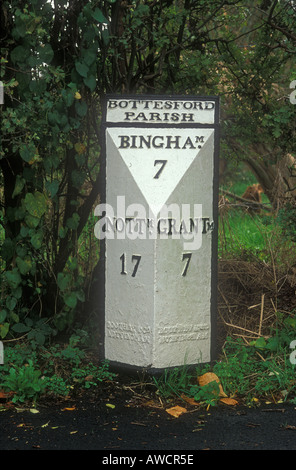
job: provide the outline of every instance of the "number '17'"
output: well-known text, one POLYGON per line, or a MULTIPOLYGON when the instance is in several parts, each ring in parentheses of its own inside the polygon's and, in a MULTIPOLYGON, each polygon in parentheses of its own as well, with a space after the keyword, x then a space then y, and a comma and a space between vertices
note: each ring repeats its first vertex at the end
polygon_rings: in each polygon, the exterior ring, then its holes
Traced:
MULTIPOLYGON (((132 255, 132 262, 136 261, 134 267, 132 274, 132 277, 135 277, 138 270, 139 264, 141 259, 141 255, 132 255)), ((125 275, 127 274, 126 267, 126 256, 124 252, 120 257, 120 259, 122 263, 122 267, 121 274, 125 275)))

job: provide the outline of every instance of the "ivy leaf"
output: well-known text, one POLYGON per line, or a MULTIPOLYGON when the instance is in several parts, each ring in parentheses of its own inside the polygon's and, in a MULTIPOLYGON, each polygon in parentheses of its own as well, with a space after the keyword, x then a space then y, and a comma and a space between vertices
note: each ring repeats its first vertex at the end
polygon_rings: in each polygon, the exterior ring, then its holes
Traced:
POLYGON ((84 117, 87 113, 87 104, 85 102, 77 101, 75 103, 75 109, 77 113, 80 117, 84 117))
POLYGON ((52 182, 48 182, 48 180, 45 184, 46 190, 51 194, 49 195, 53 198, 57 193, 59 188, 59 181, 57 180, 53 180, 52 182))
POLYGON ((25 216, 25 221, 28 227, 31 228, 35 228, 39 225, 40 219, 41 218, 35 217, 32 215, 29 214, 25 216))
POLYGON ((24 202, 26 208, 30 215, 31 215, 39 219, 41 218, 44 213, 45 213, 47 208, 46 199, 44 195, 38 191, 34 192, 36 193, 27 193, 24 202))
POLYGON ((70 277, 69 275, 65 275, 62 273, 58 273, 57 280, 57 284, 59 288, 61 291, 65 291, 69 286, 70 282, 70 277))
POLYGON ((1 257, 4 259, 2 260, 8 261, 13 257, 15 249, 15 244, 10 238, 6 238, 3 243, 0 251, 1 257))
POLYGON ((31 144, 31 145, 24 145, 20 151, 20 155, 23 160, 28 163, 33 160, 34 156, 35 156, 36 150, 35 146, 31 144))
POLYGON ((25 333, 31 330, 31 327, 24 325, 26 324, 20 323, 18 323, 12 326, 12 330, 17 333, 25 333))
POLYGON ((45 339, 46 339, 44 334, 40 331, 36 331, 35 333, 34 331, 34 338, 36 341, 40 346, 44 345, 45 341, 45 339))
POLYGON ((20 62, 22 63, 26 61, 26 60, 30 55, 30 49, 23 46, 19 45, 12 50, 11 54, 11 58, 14 63, 20 62))
POLYGON ((68 228, 72 230, 76 230, 78 227, 80 219, 79 215, 76 213, 74 213, 72 217, 67 219, 66 224, 68 228))
POLYGON ((16 289, 21 282, 21 277, 17 268, 15 268, 11 271, 6 271, 4 274, 10 286, 14 289, 16 289))
POLYGON ((91 66, 96 60, 97 54, 92 50, 86 50, 83 54, 83 61, 87 66, 91 66))
POLYGON ((28 256, 24 258, 26 259, 19 258, 21 257, 16 257, 16 263, 19 269, 20 273, 24 275, 28 273, 31 270, 32 266, 32 260, 28 256))
POLYGON ((92 91, 94 91, 96 87, 96 80, 95 76, 91 76, 87 78, 84 78, 83 80, 85 85, 92 91))
POLYGON ((106 18, 103 14, 101 10, 98 8, 96 8, 92 13, 92 17, 99 23, 107 23, 107 19, 106 18))
POLYGON ((77 297, 75 293, 74 292, 70 292, 72 293, 66 295, 64 298, 65 303, 68 307, 73 308, 75 308, 77 304, 77 297))
POLYGON ((15 297, 9 296, 6 299, 6 306, 9 310, 13 311, 15 308, 17 303, 17 299, 15 297))
POLYGON ((25 179, 23 178, 19 175, 17 175, 16 180, 15 187, 13 192, 12 197, 13 198, 19 194, 20 194, 25 184, 25 179))
POLYGON ((44 45, 40 45, 37 49, 38 55, 39 53, 39 58, 41 63, 43 62, 47 64, 50 64, 54 56, 54 53, 52 48, 50 44, 46 44, 44 45))
POLYGON ((10 324, 8 322, 4 322, 6 323, 0 325, 0 336, 3 340, 4 339, 8 332, 10 327, 10 324))
POLYGON ((4 309, 3 308, 0 312, 0 324, 4 322, 7 316, 7 311, 4 309))
POLYGON ((43 237, 42 232, 37 232, 32 236, 30 241, 31 241, 32 246, 37 250, 41 248, 42 244, 42 241, 43 237))
POLYGON ((77 61, 76 63, 75 61, 75 66, 76 70, 80 76, 84 77, 85 79, 88 75, 89 67, 84 63, 82 63, 77 61))

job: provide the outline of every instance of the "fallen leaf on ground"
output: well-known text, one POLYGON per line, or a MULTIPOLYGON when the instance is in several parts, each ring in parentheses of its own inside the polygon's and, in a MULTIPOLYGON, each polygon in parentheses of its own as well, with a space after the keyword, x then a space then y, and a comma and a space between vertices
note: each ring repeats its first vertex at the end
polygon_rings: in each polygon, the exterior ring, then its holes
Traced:
POLYGON ((34 414, 40 413, 39 412, 39 410, 38 410, 34 408, 33 408, 29 410, 31 411, 30 412, 34 414))
POLYGON ((143 401, 142 405, 145 406, 153 408, 157 408, 160 409, 164 407, 158 402, 153 400, 149 400, 144 402, 143 401))
POLYGON ((296 430, 296 426, 292 425, 287 425, 286 424, 285 429, 293 430, 296 430))
POLYGON ((184 408, 182 407, 177 405, 177 406, 170 408, 166 409, 166 412, 174 417, 178 418, 181 415, 187 412, 186 408, 184 408))
POLYGON ((220 401, 221 402, 225 404, 234 406, 238 404, 237 400, 236 400, 232 398, 224 397, 225 398, 221 398, 220 401))
POLYGON ((90 381, 94 379, 94 376, 93 375, 89 375, 85 377, 85 381, 90 381))
POLYGON ((191 398, 183 394, 182 393, 181 397, 184 401, 191 405, 195 406, 199 406, 199 402, 195 401, 195 399, 193 398, 191 398))
POLYGON ((112 409, 116 408, 115 407, 115 405, 108 403, 107 402, 106 406, 112 409))
POLYGON ((214 381, 218 383, 219 387, 219 396, 224 397, 226 398, 227 396, 223 390, 222 386, 219 379, 217 375, 211 372, 210 372, 203 374, 204 375, 198 377, 198 383, 201 387, 206 385, 214 381))
POLYGON ((73 411, 77 408, 75 406, 73 407, 67 407, 62 409, 61 411, 73 411))
POLYGON ((0 400, 6 400, 11 397, 16 393, 12 391, 13 392, 6 392, 2 390, 0 392, 0 400))

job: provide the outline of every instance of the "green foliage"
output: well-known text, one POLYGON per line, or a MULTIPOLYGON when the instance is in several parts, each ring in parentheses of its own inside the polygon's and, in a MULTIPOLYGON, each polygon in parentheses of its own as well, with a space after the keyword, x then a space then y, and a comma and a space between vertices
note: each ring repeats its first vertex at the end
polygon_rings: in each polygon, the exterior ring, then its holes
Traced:
POLYGON ((202 386, 198 385, 197 377, 211 371, 218 377, 224 392, 229 397, 235 397, 242 402, 249 405, 262 401, 289 401, 294 402, 296 397, 295 366, 290 359, 290 344, 296 335, 296 314, 283 318, 280 314, 278 327, 275 331, 271 331, 270 337, 266 339, 261 337, 247 345, 240 339, 227 338, 221 358, 212 365, 199 366, 196 370, 183 367, 166 370, 162 376, 154 379, 157 391, 163 398, 168 399, 175 397, 182 398, 182 394, 194 398, 197 402, 206 406, 215 406, 219 400, 219 388, 218 383, 214 381, 202 386))
POLYGON ((282 232, 283 235, 285 239, 290 239, 295 242, 296 242, 296 204, 291 204, 291 202, 287 203, 286 205, 280 209, 278 213, 278 222, 281 228, 282 232))
POLYGON ((71 376, 71 380, 75 383, 80 385, 86 389, 97 386, 101 382, 104 380, 111 380, 115 377, 113 373, 109 372, 108 367, 108 363, 106 360, 102 365, 98 367, 92 363, 90 363, 83 368, 79 367, 73 368, 71 376))
POLYGON ((46 383, 41 376, 41 371, 36 369, 34 365, 32 360, 28 359, 28 363, 18 368, 13 367, 9 369, 9 373, 4 378, 4 379, 0 385, 5 391, 11 391, 15 392, 15 393, 12 399, 13 402, 23 402, 29 400, 34 400, 44 392, 46 387, 46 383))
POLYGON ((64 397, 70 395, 81 388, 85 389, 98 386, 105 380, 112 380, 115 375, 109 371, 109 365, 107 361, 97 364, 88 360, 87 353, 83 346, 87 336, 86 331, 80 330, 70 337, 68 345, 55 345, 48 347, 41 346, 36 350, 28 343, 19 343, 14 346, 5 347, 5 364, 0 366, 0 390, 7 392, 13 392, 12 402, 35 402, 46 396, 57 397, 64 397))
POLYGON ((192 386, 189 390, 189 396, 191 396, 195 401, 203 403, 205 405, 216 406, 219 400, 219 385, 216 381, 212 381, 202 387, 192 386))
MULTIPOLYGON (((3 144, 0 155, 0 181, 4 184, 0 196, 5 202, 4 210, 0 216, 3 230, 0 234, 1 266, 2 275, 0 281, 4 300, 0 304, 1 314, 0 335, 5 338, 24 333, 41 344, 45 333, 40 333, 40 323, 32 324, 41 314, 46 325, 51 320, 51 333, 57 328, 61 330, 72 323, 77 304, 84 301, 83 278, 78 275, 78 267, 73 264, 73 257, 79 256, 79 238, 92 206, 91 202, 82 194, 84 185, 96 180, 98 171, 94 163, 98 155, 91 150, 96 141, 97 122, 94 128, 86 125, 88 117, 97 104, 96 98, 90 102, 90 96, 96 85, 98 40, 101 36, 101 25, 105 18, 100 9, 89 4, 79 6, 80 11, 69 17, 69 22, 80 31, 81 39, 64 61, 60 54, 68 41, 65 36, 52 33, 58 25, 55 18, 66 13, 63 4, 55 5, 37 0, 23 7, 17 1, 3 2, 2 11, 7 29, 5 46, 2 50, 3 55, 1 73, 5 88, 5 102, 2 113, 3 144), (10 77, 11 69, 16 70, 14 78, 10 77), (91 18, 93 34, 89 35, 91 18), (61 280, 67 278, 67 287, 61 280)), ((93 192, 91 196, 94 202, 97 193, 93 192)), ((93 257, 93 267, 99 255, 93 257)))
POLYGON ((162 397, 167 398, 173 395, 179 396, 187 390, 188 384, 190 380, 190 374, 187 367, 185 366, 183 367, 177 367, 170 369, 166 369, 163 374, 160 378, 153 377, 154 382, 156 385, 158 392, 162 397))
POLYGON ((295 152, 295 108, 285 98, 290 81, 294 79, 295 49, 295 24, 292 20, 293 2, 281 0, 265 10, 257 1, 209 2, 192 0, 151 2, 130 0, 129 4, 113 0, 66 2, 4 0, 1 4, 2 49, 0 79, 4 83, 5 99, 1 111, 2 142, 0 160, 0 338, 11 339, 23 334, 39 345, 57 331, 71 327, 91 281, 91 273, 99 258, 99 245, 90 235, 91 213, 99 194, 101 94, 110 93, 167 93, 221 96, 223 153, 240 159, 253 154, 254 147, 265 145, 268 149, 260 157, 260 163, 266 170, 287 152, 295 152))

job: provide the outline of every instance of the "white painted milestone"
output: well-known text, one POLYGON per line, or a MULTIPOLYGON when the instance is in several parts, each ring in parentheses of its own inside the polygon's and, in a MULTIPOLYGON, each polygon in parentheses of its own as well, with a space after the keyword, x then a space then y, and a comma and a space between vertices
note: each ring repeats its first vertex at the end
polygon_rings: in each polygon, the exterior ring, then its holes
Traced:
POLYGON ((96 236, 104 241, 105 277, 105 327, 104 350, 105 358, 116 364, 141 368, 160 369, 187 364, 207 363, 213 359, 215 304, 215 284, 217 228, 216 192, 217 134, 218 99, 211 98, 109 97, 106 102, 104 130, 106 161, 104 205, 96 207, 95 215, 100 217, 95 228, 96 236))

